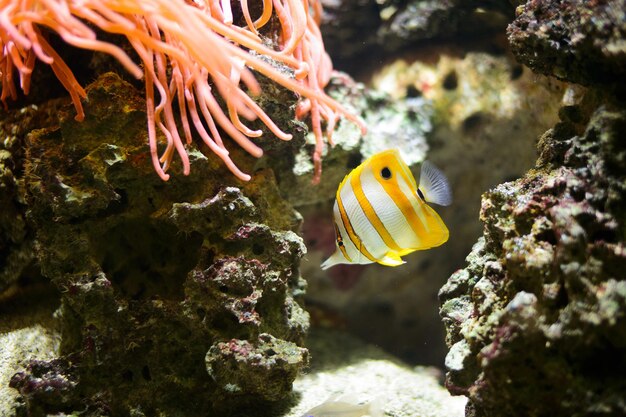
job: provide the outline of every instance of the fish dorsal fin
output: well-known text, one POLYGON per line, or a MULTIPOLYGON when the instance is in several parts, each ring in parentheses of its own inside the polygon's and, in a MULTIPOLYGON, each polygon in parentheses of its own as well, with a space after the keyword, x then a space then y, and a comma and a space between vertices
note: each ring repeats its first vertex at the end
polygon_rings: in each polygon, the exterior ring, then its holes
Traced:
POLYGON ((444 206, 449 206, 452 202, 452 193, 448 182, 444 174, 436 167, 428 161, 424 161, 421 166, 420 181, 419 188, 423 194, 426 202, 429 202, 444 206))
POLYGON ((397 253, 393 252, 387 252, 383 258, 377 261, 380 264, 387 266, 397 266, 401 265, 405 263, 397 253))

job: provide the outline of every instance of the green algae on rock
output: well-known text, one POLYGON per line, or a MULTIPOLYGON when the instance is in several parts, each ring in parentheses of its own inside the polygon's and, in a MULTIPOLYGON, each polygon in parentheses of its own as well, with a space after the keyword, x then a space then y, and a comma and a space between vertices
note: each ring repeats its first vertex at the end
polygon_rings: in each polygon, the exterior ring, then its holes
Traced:
POLYGON ((0 120, 0 184, 0 238, 0 294, 18 281, 21 275, 33 262, 35 258, 33 234, 27 222, 25 213, 26 209, 25 192, 22 176, 23 168, 23 139, 31 125, 35 123, 45 123, 51 115, 38 111, 36 106, 29 106, 18 112, 9 113, 0 120))
MULTIPOLYGON (((274 401, 287 395, 298 370, 307 363, 306 350, 300 346, 308 326, 308 314, 299 306, 306 285, 299 272, 299 260, 307 250, 294 232, 302 219, 280 196, 271 171, 262 171, 246 184, 230 175, 216 155, 190 145, 188 151, 195 169, 185 178, 176 165, 170 182, 164 183, 152 171, 145 130, 145 106, 140 93, 113 73, 106 73, 89 86, 85 121, 76 123, 71 107, 61 107, 58 123, 54 118, 29 133, 25 142, 24 178, 27 200, 27 219, 35 231, 36 253, 43 275, 51 280, 62 294, 62 339, 59 360, 33 364, 13 380, 23 397, 25 410, 38 410, 33 416, 84 409, 95 415, 206 415, 217 410, 236 410, 237 406, 223 380, 237 381, 248 403, 274 401), (236 341, 257 347, 254 357, 242 358, 239 368, 221 367, 219 374, 211 371, 229 358, 217 356, 209 370, 204 358, 213 347, 236 341), (44 390, 62 377, 72 383, 47 396, 44 390), (265 372, 251 372, 258 361, 265 362, 265 372), (270 338, 277 349, 263 348, 270 338), (277 346, 293 346, 292 350, 280 350, 277 346)), ((254 159, 235 147, 231 153, 245 169, 253 169, 254 159)))
POLYGON ((554 416, 623 415, 626 411, 623 394, 626 390, 623 376, 626 371, 626 226, 626 149, 623 138, 626 133, 626 112, 618 106, 598 106, 588 118, 567 119, 567 113, 582 115, 594 100, 588 99, 574 112, 561 112, 563 120, 541 138, 539 166, 521 179, 500 185, 483 196, 481 219, 485 225, 484 235, 467 258, 468 267, 453 274, 440 292, 441 310, 450 350, 446 359, 448 388, 454 393, 469 395, 468 413, 477 416, 508 415, 550 415, 554 416))

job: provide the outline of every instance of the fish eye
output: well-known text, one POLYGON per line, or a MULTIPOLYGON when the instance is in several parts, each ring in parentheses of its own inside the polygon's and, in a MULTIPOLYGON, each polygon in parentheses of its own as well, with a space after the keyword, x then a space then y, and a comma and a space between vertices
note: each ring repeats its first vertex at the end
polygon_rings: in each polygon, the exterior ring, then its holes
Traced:
POLYGON ((337 244, 340 248, 341 247, 344 245, 342 240, 337 240, 337 244))
POLYGON ((383 179, 390 179, 392 176, 391 170, 387 167, 385 167, 381 169, 380 173, 383 179))

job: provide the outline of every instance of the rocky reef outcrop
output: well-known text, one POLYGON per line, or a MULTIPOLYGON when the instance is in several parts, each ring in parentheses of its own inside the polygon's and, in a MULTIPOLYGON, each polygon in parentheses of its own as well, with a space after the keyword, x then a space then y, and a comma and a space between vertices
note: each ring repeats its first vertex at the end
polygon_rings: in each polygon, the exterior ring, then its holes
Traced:
POLYGON ((542 153, 537 167, 519 180, 500 185, 483 196, 481 219, 485 225, 485 232, 468 257, 468 267, 453 274, 440 292, 442 316, 447 329, 447 339, 450 349, 446 359, 448 388, 454 393, 469 395, 471 415, 482 416, 511 415, 623 415, 626 411, 623 394, 626 388, 622 375, 626 370, 626 283, 623 272, 626 265, 624 222, 625 218, 626 150, 622 139, 626 131, 626 111, 602 106, 594 111, 585 127, 566 118, 542 137, 540 144, 542 153))
POLYGON ((13 114, 0 120, 0 130, 3 135, 3 139, 0 143, 0 205, 0 213, 0 293, 5 291, 19 280, 23 273, 33 262, 35 257, 32 232, 28 226, 25 215, 25 205, 23 185, 19 179, 23 170, 23 161, 24 151, 22 147, 22 139, 26 134, 31 121, 24 122, 34 116, 28 112, 19 115, 13 114))
POLYGON ((453 39, 456 45, 471 39, 482 38, 502 33, 514 15, 514 2, 504 2, 488 0, 461 1, 457 0, 324 0, 323 35, 329 51, 340 68, 347 68, 351 73, 363 71, 363 64, 372 58, 395 57, 400 50, 414 50, 418 47, 427 47, 429 43, 440 43, 440 46, 453 39))
POLYGON ((485 231, 467 258, 467 267, 453 274, 440 291, 441 313, 447 331, 446 384, 451 392, 469 396, 466 416, 530 415, 571 416, 609 416, 626 414, 624 373, 626 369, 626 228, 626 148, 623 139, 626 134, 626 113, 620 84, 625 74, 623 45, 625 36, 622 2, 530 1, 518 8, 516 20, 509 26, 508 33, 513 50, 519 60, 539 72, 592 87, 588 90, 572 85, 559 112, 560 121, 538 139, 539 157, 535 167, 520 179, 499 185, 483 195, 480 216, 485 231))
MULTIPOLYGON (((105 73, 87 88, 86 117, 82 123, 74 120, 74 111, 61 100, 25 110, 15 123, 22 131, 23 166, 18 179, 22 187, 26 217, 33 235, 34 253, 43 276, 52 281, 61 295, 59 317, 62 336, 58 359, 33 361, 11 379, 11 386, 23 396, 19 413, 32 416, 86 409, 86 415, 206 415, 278 400, 288 394, 298 371, 308 363, 308 351, 302 347, 309 317, 300 305, 306 284, 299 274, 299 259, 307 252, 301 238, 294 232, 302 219, 280 196, 270 170, 259 171, 251 182, 244 184, 229 175, 216 156, 190 145, 188 150, 195 171, 186 178, 178 170, 166 184, 153 173, 146 140, 144 100, 139 91, 113 73, 105 73)), ((236 157, 251 170, 254 161, 242 153, 236 157)))
POLYGON ((623 77, 626 72, 626 47, 623 42, 626 37, 626 1, 622 0, 596 1, 564 0, 552 2, 548 1, 530 1, 518 8, 517 17, 509 26, 507 30, 511 47, 520 62, 537 72, 584 85, 601 85, 605 88, 620 89, 624 94, 623 77))

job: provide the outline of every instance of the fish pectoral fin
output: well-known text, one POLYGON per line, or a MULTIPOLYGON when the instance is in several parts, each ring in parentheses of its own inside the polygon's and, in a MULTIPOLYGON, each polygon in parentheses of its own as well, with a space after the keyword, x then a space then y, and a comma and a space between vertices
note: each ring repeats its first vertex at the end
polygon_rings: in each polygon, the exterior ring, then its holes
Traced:
POLYGON ((401 265, 405 263, 401 258, 396 252, 387 252, 383 258, 377 261, 380 264, 387 266, 397 266, 401 265))

